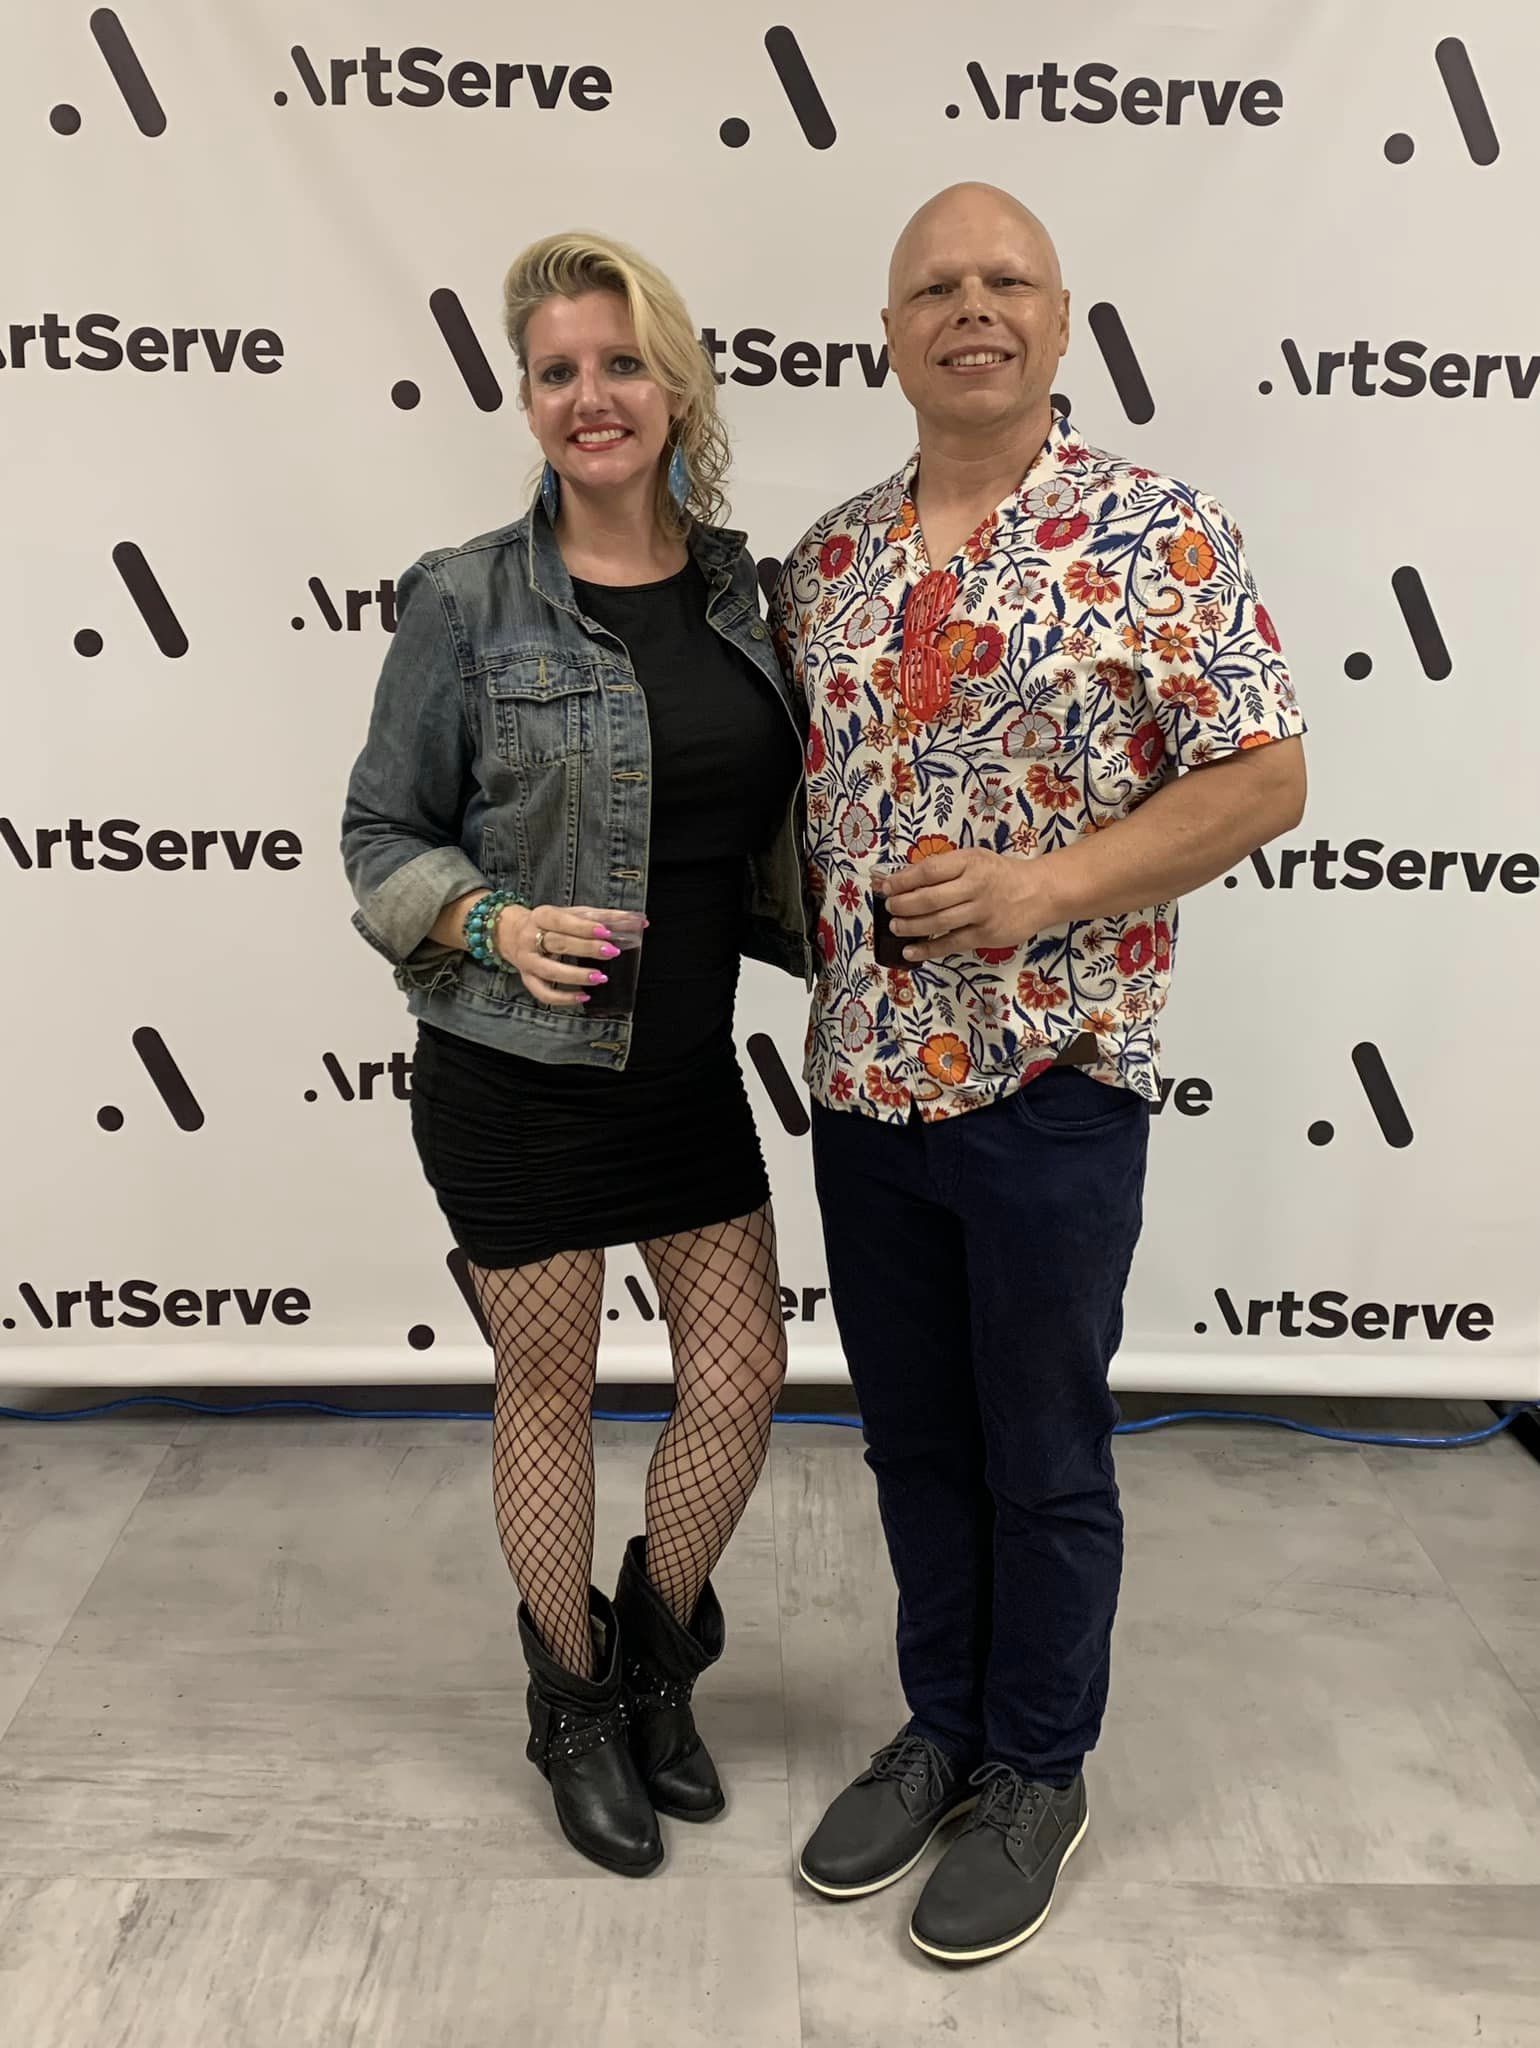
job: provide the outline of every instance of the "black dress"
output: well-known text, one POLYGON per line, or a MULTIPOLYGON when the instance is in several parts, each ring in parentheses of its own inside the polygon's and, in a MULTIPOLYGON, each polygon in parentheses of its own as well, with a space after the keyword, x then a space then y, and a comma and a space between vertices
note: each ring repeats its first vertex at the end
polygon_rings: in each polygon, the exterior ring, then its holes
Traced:
POLYGON ((652 752, 652 804, 645 933, 627 1066, 618 1071, 540 1063, 421 1024, 413 1072, 412 1123, 422 1165, 457 1242, 475 1264, 499 1269, 540 1261, 562 1251, 638 1242, 746 1215, 769 1199, 765 1167, 732 1036, 747 861, 770 843, 786 814, 799 768, 799 744, 792 722, 766 679, 707 624, 705 579, 693 561, 676 575, 648 586, 609 587, 573 580, 583 613, 624 642, 646 701, 652 752))

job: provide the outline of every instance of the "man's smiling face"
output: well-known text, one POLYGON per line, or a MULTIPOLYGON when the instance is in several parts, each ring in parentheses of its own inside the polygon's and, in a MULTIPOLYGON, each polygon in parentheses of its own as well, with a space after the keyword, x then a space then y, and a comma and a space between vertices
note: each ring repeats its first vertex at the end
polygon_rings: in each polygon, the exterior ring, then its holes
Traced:
POLYGON ((1059 361, 1068 346, 1068 296, 1062 287, 1056 253, 1042 224, 1008 195, 983 185, 953 187, 920 209, 903 232, 893 253, 884 323, 893 368, 923 427, 980 435, 999 433, 1047 404, 1059 361))

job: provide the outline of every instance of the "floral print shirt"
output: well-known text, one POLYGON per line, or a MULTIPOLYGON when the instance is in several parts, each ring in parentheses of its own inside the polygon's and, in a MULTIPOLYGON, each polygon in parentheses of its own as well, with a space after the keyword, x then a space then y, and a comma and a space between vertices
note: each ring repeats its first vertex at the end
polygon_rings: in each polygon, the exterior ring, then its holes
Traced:
POLYGON ((804 1073, 818 1102, 896 1122, 951 1116, 1015 1092, 1084 1032, 1097 1041, 1091 1075, 1159 1099, 1157 1020, 1170 984, 1178 919, 1174 902, 1043 931, 1023 944, 888 971, 874 959, 870 880, 874 872, 954 848, 982 847, 1029 860, 1120 821, 1177 773, 1305 730, 1276 635, 1245 562, 1240 531, 1213 498, 1087 444, 1062 415, 1024 481, 942 567, 929 563, 914 501, 918 454, 894 477, 821 518, 784 563, 771 612, 778 648, 808 710, 809 886, 816 907, 819 968, 804 1073))

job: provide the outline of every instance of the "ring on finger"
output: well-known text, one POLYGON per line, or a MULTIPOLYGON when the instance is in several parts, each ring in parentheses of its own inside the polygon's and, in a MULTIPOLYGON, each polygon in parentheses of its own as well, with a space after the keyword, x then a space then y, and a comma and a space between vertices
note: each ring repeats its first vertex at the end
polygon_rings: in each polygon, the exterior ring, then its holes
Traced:
POLYGON ((552 957, 546 943, 546 933, 544 929, 536 927, 533 936, 533 950, 540 956, 548 959, 552 957))

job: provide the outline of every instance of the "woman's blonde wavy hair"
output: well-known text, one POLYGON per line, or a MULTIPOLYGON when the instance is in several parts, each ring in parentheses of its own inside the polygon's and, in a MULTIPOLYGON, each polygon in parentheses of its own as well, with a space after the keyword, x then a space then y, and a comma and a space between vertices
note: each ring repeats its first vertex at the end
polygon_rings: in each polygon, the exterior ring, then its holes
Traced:
POLYGON ((626 245, 595 234, 573 231, 549 235, 526 248, 508 269, 503 288, 505 330, 527 387, 526 331, 536 308, 553 297, 574 297, 592 290, 609 290, 625 298, 643 362, 668 399, 673 425, 660 463, 657 484, 657 517, 666 531, 682 535, 693 522, 722 525, 728 510, 724 486, 730 463, 729 441, 718 411, 716 378, 679 293, 662 273, 626 245), (667 471, 675 446, 682 446, 691 484, 684 508, 677 507, 667 487, 667 471))

